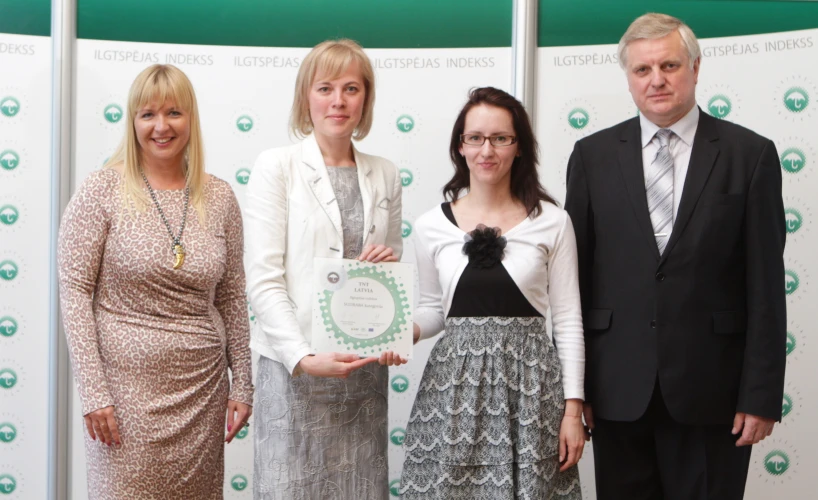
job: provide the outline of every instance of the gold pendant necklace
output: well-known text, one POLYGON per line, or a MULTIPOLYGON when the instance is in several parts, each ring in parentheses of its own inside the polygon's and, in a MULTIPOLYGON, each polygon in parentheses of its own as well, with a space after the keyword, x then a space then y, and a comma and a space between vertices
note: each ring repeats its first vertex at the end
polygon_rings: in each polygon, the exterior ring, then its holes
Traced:
POLYGON ((172 240, 172 250, 174 257, 173 270, 181 268, 184 263, 186 254, 181 239, 185 226, 187 214, 189 206, 189 187, 185 186, 185 202, 181 226, 179 231, 179 235, 175 236, 154 192, 143 171, 140 168, 140 172, 152 199, 169 234, 172 240))
POLYGON ((174 256, 175 256, 174 260, 173 269, 177 269, 181 268, 184 263, 185 257, 184 247, 180 244, 175 244, 173 248, 174 256))

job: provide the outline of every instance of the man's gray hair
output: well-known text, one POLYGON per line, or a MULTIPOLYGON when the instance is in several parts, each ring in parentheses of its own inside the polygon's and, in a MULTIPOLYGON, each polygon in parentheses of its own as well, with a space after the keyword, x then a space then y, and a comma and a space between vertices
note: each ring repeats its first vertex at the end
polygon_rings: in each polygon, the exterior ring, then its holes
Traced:
POLYGON ((689 57, 689 64, 692 69, 695 62, 701 55, 701 50, 696 37, 691 28, 679 19, 665 14, 657 13, 648 13, 634 20, 620 40, 618 47, 618 56, 620 67, 627 69, 627 47, 631 42, 642 39, 657 39, 665 37, 678 30, 689 57))

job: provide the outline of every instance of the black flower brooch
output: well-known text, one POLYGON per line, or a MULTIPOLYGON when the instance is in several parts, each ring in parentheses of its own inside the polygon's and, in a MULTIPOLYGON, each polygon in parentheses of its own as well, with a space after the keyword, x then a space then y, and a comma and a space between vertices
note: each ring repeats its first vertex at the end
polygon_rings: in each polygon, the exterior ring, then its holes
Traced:
POLYGON ((502 260, 507 241, 501 234, 500 228, 491 228, 479 223, 474 230, 464 236, 465 243, 462 250, 468 257, 471 265, 478 268, 490 268, 498 263, 502 260))

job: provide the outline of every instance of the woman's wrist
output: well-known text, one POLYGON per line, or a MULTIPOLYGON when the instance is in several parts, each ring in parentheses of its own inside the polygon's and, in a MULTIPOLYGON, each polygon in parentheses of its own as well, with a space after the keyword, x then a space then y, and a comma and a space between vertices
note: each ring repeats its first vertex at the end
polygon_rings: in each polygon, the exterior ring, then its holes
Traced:
POLYGON ((299 372, 308 373, 308 371, 311 359, 315 354, 308 354, 302 358, 296 366, 293 375, 295 375, 295 372, 299 372))
POLYGON ((581 418, 583 411, 583 403, 581 399, 567 399, 565 402, 565 408, 564 417, 577 418, 581 418))

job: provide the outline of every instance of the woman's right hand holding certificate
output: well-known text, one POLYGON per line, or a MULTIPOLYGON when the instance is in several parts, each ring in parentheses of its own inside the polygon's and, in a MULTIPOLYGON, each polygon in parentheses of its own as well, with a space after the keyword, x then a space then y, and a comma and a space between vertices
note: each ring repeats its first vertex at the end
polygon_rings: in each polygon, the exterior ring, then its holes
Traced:
POLYGON ((332 377, 345 379, 354 371, 370 363, 378 362, 380 358, 374 357, 362 358, 355 354, 347 353, 325 352, 303 357, 297 366, 303 372, 313 376, 322 377, 332 377))

